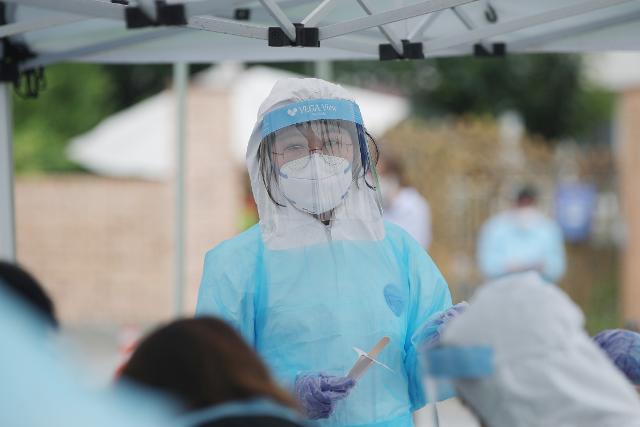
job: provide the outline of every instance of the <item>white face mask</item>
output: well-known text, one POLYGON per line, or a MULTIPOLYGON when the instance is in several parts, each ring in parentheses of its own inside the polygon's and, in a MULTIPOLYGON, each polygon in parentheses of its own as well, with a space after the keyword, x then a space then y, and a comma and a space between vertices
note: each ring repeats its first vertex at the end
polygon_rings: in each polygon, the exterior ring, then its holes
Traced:
POLYGON ((298 209, 311 214, 319 214, 330 211, 339 205, 348 193, 352 180, 352 172, 351 163, 344 158, 316 153, 287 163, 280 168, 280 189, 287 200, 298 209))

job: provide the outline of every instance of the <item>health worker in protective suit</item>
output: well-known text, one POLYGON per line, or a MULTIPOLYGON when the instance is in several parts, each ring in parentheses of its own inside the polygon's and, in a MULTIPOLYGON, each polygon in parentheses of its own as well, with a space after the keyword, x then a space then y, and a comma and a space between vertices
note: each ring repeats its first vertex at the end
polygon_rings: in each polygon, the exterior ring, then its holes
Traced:
POLYGON ((221 243, 206 254, 196 313, 219 316, 231 323, 262 356, 279 382, 295 395, 308 417, 325 426, 412 426, 412 411, 424 405, 425 397, 421 384, 417 353, 433 329, 429 322, 451 306, 450 291, 439 270, 421 246, 399 227, 383 222, 375 168, 377 149, 365 129, 358 106, 342 87, 317 79, 286 79, 278 82, 262 105, 247 149, 247 165, 260 219, 260 223, 232 239, 221 243), (354 349, 368 351, 375 347, 379 350, 376 363, 360 377, 348 375, 360 356, 354 349), (386 336, 389 342, 382 350, 377 346, 386 336))

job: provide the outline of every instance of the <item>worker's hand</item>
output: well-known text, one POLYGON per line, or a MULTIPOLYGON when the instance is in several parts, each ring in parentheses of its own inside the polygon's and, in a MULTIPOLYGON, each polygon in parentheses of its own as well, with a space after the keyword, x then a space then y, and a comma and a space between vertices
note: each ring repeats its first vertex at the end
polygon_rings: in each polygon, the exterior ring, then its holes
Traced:
POLYGON ((432 316, 424 325, 421 329, 420 336, 420 344, 424 347, 433 346, 438 344, 440 340, 442 332, 448 323, 449 322, 464 312, 468 306, 468 303, 463 301, 455 305, 432 316))
POLYGON ((346 377, 340 377, 321 374, 305 374, 297 377, 295 383, 295 394, 305 411, 307 416, 311 419, 327 418, 333 413, 336 402, 347 397, 350 391, 356 383, 353 379, 346 377))

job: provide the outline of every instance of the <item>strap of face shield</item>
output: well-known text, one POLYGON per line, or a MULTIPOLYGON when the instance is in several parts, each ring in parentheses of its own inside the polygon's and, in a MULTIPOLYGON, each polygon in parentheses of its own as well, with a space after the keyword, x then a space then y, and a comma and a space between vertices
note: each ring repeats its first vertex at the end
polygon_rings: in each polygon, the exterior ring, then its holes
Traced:
POLYGON ((274 110, 266 114, 262 122, 261 133, 262 139, 279 130, 296 124, 320 120, 340 120, 349 121, 364 126, 358 105, 352 101, 339 99, 313 99, 290 104, 274 110))

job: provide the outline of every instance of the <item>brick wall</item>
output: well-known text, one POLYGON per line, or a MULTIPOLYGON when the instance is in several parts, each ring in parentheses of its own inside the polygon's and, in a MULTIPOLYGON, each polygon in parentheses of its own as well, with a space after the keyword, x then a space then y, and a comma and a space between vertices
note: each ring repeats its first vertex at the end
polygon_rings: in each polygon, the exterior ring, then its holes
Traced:
POLYGON ((628 90, 620 95, 618 132, 620 170, 621 174, 621 192, 627 229, 625 250, 622 269, 623 284, 621 295, 622 308, 624 320, 632 322, 640 327, 640 87, 633 90, 628 90))
MULTIPOLYGON (((41 280, 52 294, 62 321, 68 325, 97 325, 148 324, 169 318, 173 313, 174 197, 173 179, 162 182, 117 179, 80 174, 18 178, 16 184, 16 203, 18 259, 41 280)), ((188 108, 187 197, 186 291, 185 306, 187 313, 193 312, 202 266, 202 258, 205 251, 220 241, 234 235, 236 231, 236 218, 241 200, 241 167, 231 157, 230 146, 228 100, 226 93, 190 87, 188 108)))

